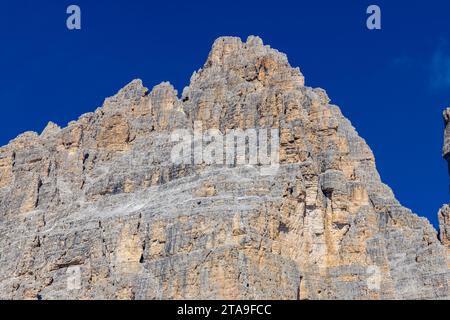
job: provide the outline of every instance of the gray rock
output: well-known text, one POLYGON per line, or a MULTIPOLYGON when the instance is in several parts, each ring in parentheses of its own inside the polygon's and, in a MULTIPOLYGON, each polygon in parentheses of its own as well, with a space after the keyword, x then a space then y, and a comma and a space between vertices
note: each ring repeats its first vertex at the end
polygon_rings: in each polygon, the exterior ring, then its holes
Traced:
POLYGON ((45 299, 383 299, 449 299, 447 248, 430 224, 399 204, 389 187, 381 182, 371 150, 336 106, 332 105, 324 90, 307 87, 299 68, 291 68, 285 55, 263 44, 261 39, 252 36, 244 43, 239 38, 225 37, 216 40, 203 68, 194 73, 181 98, 169 83, 162 83, 149 91, 136 79, 92 113, 86 114, 62 129, 51 123, 41 135, 27 132, 0 149, 0 299, 35 299, 38 295, 45 299), (169 135, 176 129, 193 130, 195 121, 202 121, 202 129, 280 128, 280 166, 274 175, 262 175, 259 166, 239 165, 174 164, 170 158, 173 145, 169 135))

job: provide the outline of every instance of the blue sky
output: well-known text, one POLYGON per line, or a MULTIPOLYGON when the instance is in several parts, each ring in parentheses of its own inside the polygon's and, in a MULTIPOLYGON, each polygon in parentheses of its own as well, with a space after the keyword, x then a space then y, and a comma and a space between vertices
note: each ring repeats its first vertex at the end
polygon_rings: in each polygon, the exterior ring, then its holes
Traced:
POLYGON ((382 178, 394 191, 399 200, 418 214, 427 217, 436 225, 438 208, 449 199, 446 165, 441 157, 443 126, 441 114, 445 106, 450 106, 450 2, 445 0, 409 1, 404 0, 386 1, 325 0, 303 1, 170 1, 104 0, 40 1, 4 0, 0 10, 0 92, 1 118, 0 145, 4 144, 22 132, 29 130, 40 132, 50 119, 63 126, 83 113, 92 111, 101 105, 104 98, 113 94, 132 79, 141 77, 148 88, 168 79, 180 91, 187 85, 192 72, 202 66, 214 39, 223 35, 240 36, 245 39, 250 34, 259 35, 267 43, 288 55, 291 65, 299 67, 305 76, 307 85, 326 89, 334 104, 338 105, 374 151, 382 178), (79 4, 82 14, 82 30, 70 32, 66 27, 66 8, 71 4, 79 4), (366 8, 371 4, 379 4, 382 14, 382 30, 370 31, 366 28, 366 8))

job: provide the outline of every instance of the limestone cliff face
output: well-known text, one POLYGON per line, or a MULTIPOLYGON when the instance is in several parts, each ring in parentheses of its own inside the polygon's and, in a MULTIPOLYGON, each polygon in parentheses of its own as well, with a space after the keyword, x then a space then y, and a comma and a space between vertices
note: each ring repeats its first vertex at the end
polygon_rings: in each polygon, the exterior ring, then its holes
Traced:
POLYGON ((149 91, 139 80, 133 81, 93 113, 86 114, 62 129, 51 122, 40 135, 30 132, 21 135, 0 149, 0 298, 143 299, 217 298, 234 299, 364 299, 449 298, 447 253, 436 232, 426 219, 419 217, 400 205, 389 188, 381 182, 371 150, 323 90, 306 87, 301 71, 291 67, 285 55, 263 44, 260 38, 250 36, 245 43, 238 38, 224 37, 216 40, 203 68, 194 74, 180 99, 171 84, 163 83, 149 91), (280 131, 280 166, 275 175, 262 175, 256 166, 194 165, 175 165, 170 157, 173 144, 169 136, 176 128, 192 130, 196 121, 201 121, 203 129, 276 128, 280 131))
MULTIPOLYGON (((449 258, 450 256, 450 205, 444 205, 439 212, 439 222, 440 234, 440 238, 442 242, 447 248, 449 252, 449 258)), ((449 265, 450 268, 450 263, 449 265)), ((450 262, 450 258, 449 261, 450 262)))
POLYGON ((450 174, 450 108, 447 108, 443 113, 444 122, 445 126, 444 137, 443 156, 446 161, 448 162, 449 168, 449 176, 450 174))
MULTIPOLYGON (((448 253, 448 257, 449 267, 450 269, 450 204, 448 204, 443 206, 440 210, 438 215, 439 221, 440 238, 442 243, 446 246, 448 253)), ((450 175, 450 108, 447 108, 443 113, 444 122, 445 126, 444 136, 443 157, 448 162, 449 168, 449 177, 450 175)), ((450 185, 449 187, 449 193, 450 191, 450 185)))

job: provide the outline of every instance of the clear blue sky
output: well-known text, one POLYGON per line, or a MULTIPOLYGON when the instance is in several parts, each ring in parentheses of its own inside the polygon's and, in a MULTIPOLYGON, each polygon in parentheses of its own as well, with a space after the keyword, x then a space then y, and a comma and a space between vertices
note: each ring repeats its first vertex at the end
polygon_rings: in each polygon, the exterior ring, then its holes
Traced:
POLYGON ((384 181, 392 187, 398 199, 418 214, 429 218, 435 225, 438 208, 449 200, 446 166, 441 157, 443 126, 441 115, 443 108, 450 105, 450 4, 449 0, 406 1, 304 0, 286 1, 199 1, 75 0, 71 1, 29 0, 3 0, 0 7, 0 94, 1 116, 0 145, 5 144, 23 131, 32 130, 40 132, 50 119, 63 127, 71 120, 100 106, 104 98, 113 94, 132 79, 141 77, 148 88, 168 79, 180 91, 187 85, 192 72, 202 66, 214 39, 222 35, 240 36, 245 39, 249 34, 260 35, 267 44, 288 54, 292 66, 299 66, 306 78, 307 85, 326 89, 333 102, 340 107, 375 153, 378 168, 384 181), (366 27, 366 8, 371 4, 380 5, 382 12, 382 31, 369 31, 366 27), (70 32, 66 27, 66 8, 71 4, 80 5, 82 13, 82 30, 70 32))

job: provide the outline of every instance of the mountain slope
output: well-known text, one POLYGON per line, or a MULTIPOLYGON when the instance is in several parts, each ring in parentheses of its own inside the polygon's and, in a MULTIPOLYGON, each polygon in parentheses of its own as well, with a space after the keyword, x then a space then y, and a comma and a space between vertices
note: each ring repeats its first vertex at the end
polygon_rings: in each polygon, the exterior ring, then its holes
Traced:
POLYGON ((203 68, 193 74, 189 87, 184 89, 180 99, 170 83, 163 83, 148 91, 139 79, 133 81, 93 113, 86 114, 62 129, 51 122, 40 135, 30 132, 22 134, 0 150, 0 298, 58 299, 62 298, 155 299, 201 298, 250 299, 420 299, 449 298, 447 253, 430 223, 401 206, 389 188, 381 182, 371 150, 323 90, 306 87, 300 70, 291 67, 285 55, 263 44, 260 38, 250 36, 245 43, 238 38, 224 37, 216 40, 203 68), (170 157, 175 144, 170 137, 177 128, 192 132, 200 124, 202 130, 219 129, 222 133, 232 129, 273 128, 280 130, 279 168, 271 174, 262 174, 260 166, 208 164, 204 162, 177 165, 170 157))

